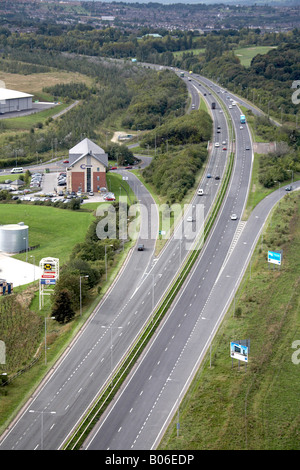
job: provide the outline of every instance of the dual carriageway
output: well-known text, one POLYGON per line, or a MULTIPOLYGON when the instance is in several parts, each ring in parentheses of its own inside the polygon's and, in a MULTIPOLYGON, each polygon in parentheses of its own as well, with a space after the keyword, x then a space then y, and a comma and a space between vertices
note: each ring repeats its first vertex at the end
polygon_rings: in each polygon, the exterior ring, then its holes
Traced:
MULTIPOLYGON (((243 226, 243 230, 238 230, 248 195, 253 159, 251 139, 247 124, 240 130, 238 105, 230 111, 232 135, 230 135, 225 113, 221 112, 221 103, 228 106, 225 96, 215 94, 215 86, 208 80, 195 76, 191 81, 186 81, 195 107, 199 107, 199 94, 205 90, 208 107, 214 100, 218 105, 213 111, 215 139, 227 142, 227 151, 213 146, 201 186, 204 193, 201 197, 195 195, 181 220, 159 256, 155 257, 155 237, 140 237, 136 243, 144 243, 144 252, 132 251, 117 278, 84 327, 2 437, 0 449, 62 449, 95 399, 106 385, 111 383, 113 372, 141 331, 151 319, 154 311, 178 274, 182 264, 189 254, 188 244, 182 234, 188 235, 194 228, 202 230, 204 225, 198 227, 196 221, 189 223, 186 218, 200 213, 206 221, 219 190, 231 150, 235 153, 232 175, 228 189, 215 223, 202 248, 201 253, 167 315, 118 394, 82 446, 83 449, 99 449, 122 450, 155 449, 189 386, 226 312, 248 263, 267 215, 280 195, 275 192, 265 206, 259 207, 243 226), (233 212, 239 215, 234 222, 229 218, 233 212), (241 233, 233 248, 232 243, 237 233, 241 233), (41 419, 43 424, 43 435, 41 438, 41 419), (218 125, 222 133, 216 133, 218 125), (208 172, 214 177, 206 178, 208 172), (221 180, 214 179, 217 174, 221 180)), ((139 200, 143 208, 141 222, 141 235, 145 226, 153 233, 159 234, 158 213, 152 197, 132 173, 126 171, 127 181, 134 189, 138 188, 139 200)))

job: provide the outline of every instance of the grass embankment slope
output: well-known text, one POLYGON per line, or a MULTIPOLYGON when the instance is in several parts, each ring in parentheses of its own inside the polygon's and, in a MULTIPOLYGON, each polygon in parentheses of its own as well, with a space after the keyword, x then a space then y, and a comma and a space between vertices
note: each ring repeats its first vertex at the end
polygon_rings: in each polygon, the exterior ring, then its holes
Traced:
POLYGON ((176 415, 160 446, 164 449, 225 450, 300 450, 300 417, 299 413, 300 391, 300 383, 299 379, 300 367, 293 358, 296 352, 294 341, 300 340, 300 297, 299 293, 300 281, 299 275, 300 267, 300 192, 286 196, 275 209, 261 241, 257 245, 252 261, 251 268, 245 275, 235 300, 235 311, 233 304, 212 344, 212 364, 208 355, 197 375, 180 408, 180 433, 176 438, 176 415), (235 341, 241 339, 250 339, 250 351, 247 369, 243 363, 239 369, 237 360, 232 363, 229 352, 230 341, 235 341), (267 251, 270 250, 283 249, 283 264, 280 269, 267 264, 267 251))

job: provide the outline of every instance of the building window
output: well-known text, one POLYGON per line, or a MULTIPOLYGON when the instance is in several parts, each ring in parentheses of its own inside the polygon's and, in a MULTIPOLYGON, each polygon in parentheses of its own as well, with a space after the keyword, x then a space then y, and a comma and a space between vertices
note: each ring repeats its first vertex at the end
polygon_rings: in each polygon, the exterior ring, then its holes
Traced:
POLYGON ((87 168, 86 170, 87 184, 86 183, 87 188, 87 192, 91 191, 91 168, 87 168))
POLYGON ((100 170, 99 166, 98 168, 97 166, 97 172, 101 171, 100 170))
POLYGON ((100 181, 100 177, 98 175, 97 177, 97 181, 100 181))

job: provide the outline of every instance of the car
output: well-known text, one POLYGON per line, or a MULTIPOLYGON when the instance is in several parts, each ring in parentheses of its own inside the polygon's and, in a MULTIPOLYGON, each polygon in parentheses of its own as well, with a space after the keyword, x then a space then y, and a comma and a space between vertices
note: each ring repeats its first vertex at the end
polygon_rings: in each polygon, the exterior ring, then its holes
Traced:
POLYGON ((209 172, 207 175, 207 178, 211 178, 211 174, 209 172))
POLYGON ((69 163, 69 159, 68 161, 67 159, 63 161, 64 164, 68 164, 69 163))
POLYGON ((58 197, 59 195, 60 197, 64 196, 64 192, 63 191, 59 191, 58 193, 58 197))
POLYGON ((89 196, 94 196, 94 195, 93 191, 90 191, 89 194, 89 196))
POLYGON ((225 152, 227 149, 227 147, 224 146, 223 149, 225 152))
POLYGON ((216 149, 217 148, 221 145, 217 142, 215 144, 216 149))
POLYGON ((215 176, 215 180, 220 180, 220 176, 216 175, 218 176, 215 176))
POLYGON ((232 105, 229 105, 229 109, 232 109, 232 105))
POLYGON ((237 220, 237 215, 235 214, 231 214, 231 218, 230 216, 231 220, 237 220))
POLYGON ((132 166, 126 166, 125 169, 132 169, 132 166))
POLYGON ((246 146, 245 150, 250 150, 250 146, 246 146))
POLYGON ((224 141, 226 140, 222 141, 222 145, 226 145, 226 141, 224 141))
POLYGON ((220 129, 217 129, 217 133, 220 133, 221 132, 220 129))
POLYGON ((290 185, 286 187, 285 190, 286 191, 292 191, 292 186, 290 185))
POLYGON ((240 127, 241 131, 243 128, 242 124, 240 127))
POLYGON ((143 244, 139 244, 138 247, 138 251, 144 251, 144 245, 143 244))
POLYGON ((206 93, 203 93, 204 96, 206 96, 206 93))
POLYGON ((195 109, 195 105, 193 103, 192 105, 192 109, 195 109))
POLYGON ((193 217, 192 216, 188 216, 187 219, 188 222, 193 222, 193 217))
POLYGON ((117 170, 117 166, 115 166, 113 167, 109 168, 112 170, 117 170))
POLYGON ((203 195, 203 189, 201 189, 199 188, 197 192, 197 193, 199 196, 203 195))

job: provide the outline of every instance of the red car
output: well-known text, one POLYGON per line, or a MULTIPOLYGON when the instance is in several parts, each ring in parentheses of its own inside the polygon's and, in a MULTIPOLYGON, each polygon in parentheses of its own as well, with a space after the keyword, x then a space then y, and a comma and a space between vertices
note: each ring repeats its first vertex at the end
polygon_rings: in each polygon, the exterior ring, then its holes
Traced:
POLYGON ((227 150, 227 148, 225 147, 223 147, 223 150, 227 150))
POLYGON ((115 167, 112 167, 111 170, 117 170, 117 169, 116 165, 115 167))
POLYGON ((125 169, 132 169, 132 166, 126 166, 125 169))
POLYGON ((67 164, 68 162, 69 164, 69 160, 64 160, 63 163, 67 164))

